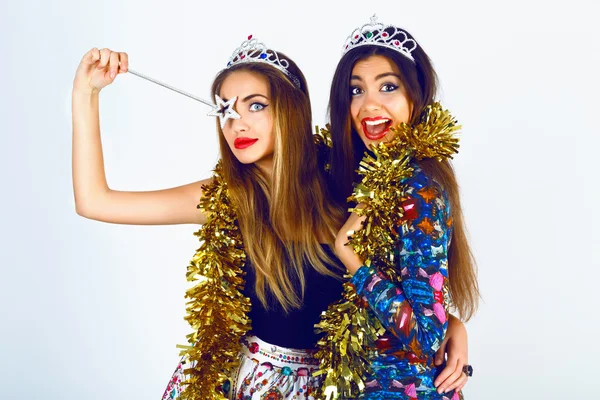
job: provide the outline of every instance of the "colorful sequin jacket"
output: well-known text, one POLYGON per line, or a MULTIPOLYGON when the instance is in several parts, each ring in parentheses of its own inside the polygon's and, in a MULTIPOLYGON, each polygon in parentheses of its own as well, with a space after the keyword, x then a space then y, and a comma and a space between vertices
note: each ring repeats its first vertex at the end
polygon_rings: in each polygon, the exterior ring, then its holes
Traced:
POLYGON ((354 274, 351 280, 359 295, 368 303, 370 317, 378 318, 386 329, 386 333, 378 339, 370 360, 373 374, 366 379, 366 389, 362 398, 375 399, 445 399, 454 400, 462 398, 460 394, 451 392, 441 395, 437 394, 432 382, 443 367, 436 367, 433 362, 434 353, 438 350, 447 330, 449 309, 448 268, 448 250, 452 234, 452 220, 448 198, 441 186, 427 176, 421 168, 415 165, 416 169, 413 176, 404 182, 409 200, 403 203, 405 214, 398 228, 398 237, 395 254, 402 281, 398 285, 390 281, 371 267, 363 266, 354 274))

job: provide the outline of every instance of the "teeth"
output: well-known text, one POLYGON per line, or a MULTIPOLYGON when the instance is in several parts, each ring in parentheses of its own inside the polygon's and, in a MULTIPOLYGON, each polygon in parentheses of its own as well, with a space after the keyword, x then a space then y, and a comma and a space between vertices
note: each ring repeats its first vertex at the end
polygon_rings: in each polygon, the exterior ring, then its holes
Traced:
POLYGON ((383 119, 379 120, 367 120, 365 121, 366 125, 372 126, 376 126, 377 125, 386 123, 390 121, 389 119, 383 119))

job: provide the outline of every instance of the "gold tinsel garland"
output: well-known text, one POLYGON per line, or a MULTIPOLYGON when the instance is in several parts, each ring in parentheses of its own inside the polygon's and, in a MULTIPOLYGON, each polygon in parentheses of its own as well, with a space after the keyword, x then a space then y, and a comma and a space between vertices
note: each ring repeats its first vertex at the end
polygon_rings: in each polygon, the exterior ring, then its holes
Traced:
MULTIPOLYGON (((347 201, 362 205, 348 210, 366 218, 362 228, 354 233, 349 243, 367 266, 372 266, 396 283, 402 281, 394 266, 394 248, 397 237, 396 229, 403 214, 402 202, 406 200, 404 182, 413 175, 414 170, 411 164, 415 159, 434 158, 441 161, 452 157, 458 150, 458 140, 455 136, 461 128, 453 117, 437 102, 425 108, 418 124, 412 127, 402 124, 392 129, 396 136, 388 143, 382 143, 372 147, 373 155, 366 154, 359 166, 358 172, 363 178, 347 201)), ((317 329, 326 334, 318 343, 319 350, 315 356, 320 359, 320 370, 316 373, 325 375, 324 383, 317 397, 321 399, 356 398, 364 388, 364 378, 370 371, 368 360, 375 341, 385 330, 377 318, 369 315, 367 305, 359 298, 353 285, 346 282, 341 300, 329 306, 327 311, 323 313, 317 329)), ((321 130, 322 136, 328 133, 321 130)))
POLYGON ((199 239, 201 244, 189 264, 186 276, 188 281, 196 284, 186 291, 187 305, 187 320, 193 331, 187 338, 189 346, 182 346, 181 356, 186 356, 190 365, 184 371, 187 377, 181 397, 186 400, 226 400, 221 388, 238 364, 240 340, 250 329, 250 321, 247 316, 250 309, 250 300, 241 293, 244 283, 243 265, 246 257, 235 213, 228 195, 227 185, 222 176, 222 166, 220 161, 214 170, 215 174, 211 183, 203 187, 203 194, 198 207, 208 215, 208 220, 195 234, 199 239))
POLYGON ((329 159, 330 151, 332 147, 332 141, 330 133, 330 126, 328 123, 324 129, 317 126, 315 128, 315 134, 313 135, 313 139, 317 149, 317 158, 320 164, 325 171, 329 171, 331 166, 330 167, 329 159))

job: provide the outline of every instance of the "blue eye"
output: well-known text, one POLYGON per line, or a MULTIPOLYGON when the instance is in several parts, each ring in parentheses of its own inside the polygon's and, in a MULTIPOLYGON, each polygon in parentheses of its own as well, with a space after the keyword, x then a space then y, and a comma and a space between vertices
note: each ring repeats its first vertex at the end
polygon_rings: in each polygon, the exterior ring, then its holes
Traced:
POLYGON ((362 89, 358 87, 354 86, 350 86, 351 96, 356 96, 362 93, 363 93, 362 89))
POLYGON ((384 84, 381 88, 382 91, 385 92, 391 92, 396 90, 397 88, 398 90, 398 86, 393 84, 384 84))
POLYGON ((252 103, 249 108, 251 110, 249 111, 257 112, 262 110, 266 108, 268 106, 266 105, 261 103, 255 102, 256 103, 252 103))

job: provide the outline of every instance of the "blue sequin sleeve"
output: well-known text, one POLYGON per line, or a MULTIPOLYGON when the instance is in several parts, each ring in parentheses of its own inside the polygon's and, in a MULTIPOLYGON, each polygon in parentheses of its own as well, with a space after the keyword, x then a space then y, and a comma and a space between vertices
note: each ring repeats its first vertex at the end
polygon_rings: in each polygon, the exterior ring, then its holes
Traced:
POLYGON ((354 275, 351 281, 355 286, 359 295, 365 298, 373 312, 389 332, 398 338, 407 351, 413 352, 417 357, 428 357, 434 354, 440 346, 446 332, 449 308, 448 268, 448 251, 452 230, 452 222, 448 200, 445 193, 439 185, 427 177, 422 170, 417 169, 415 174, 407 183, 407 202, 410 206, 410 212, 406 212, 399 229, 396 251, 397 268, 400 272, 402 280, 400 284, 395 284, 381 275, 373 268, 362 266, 354 275))

